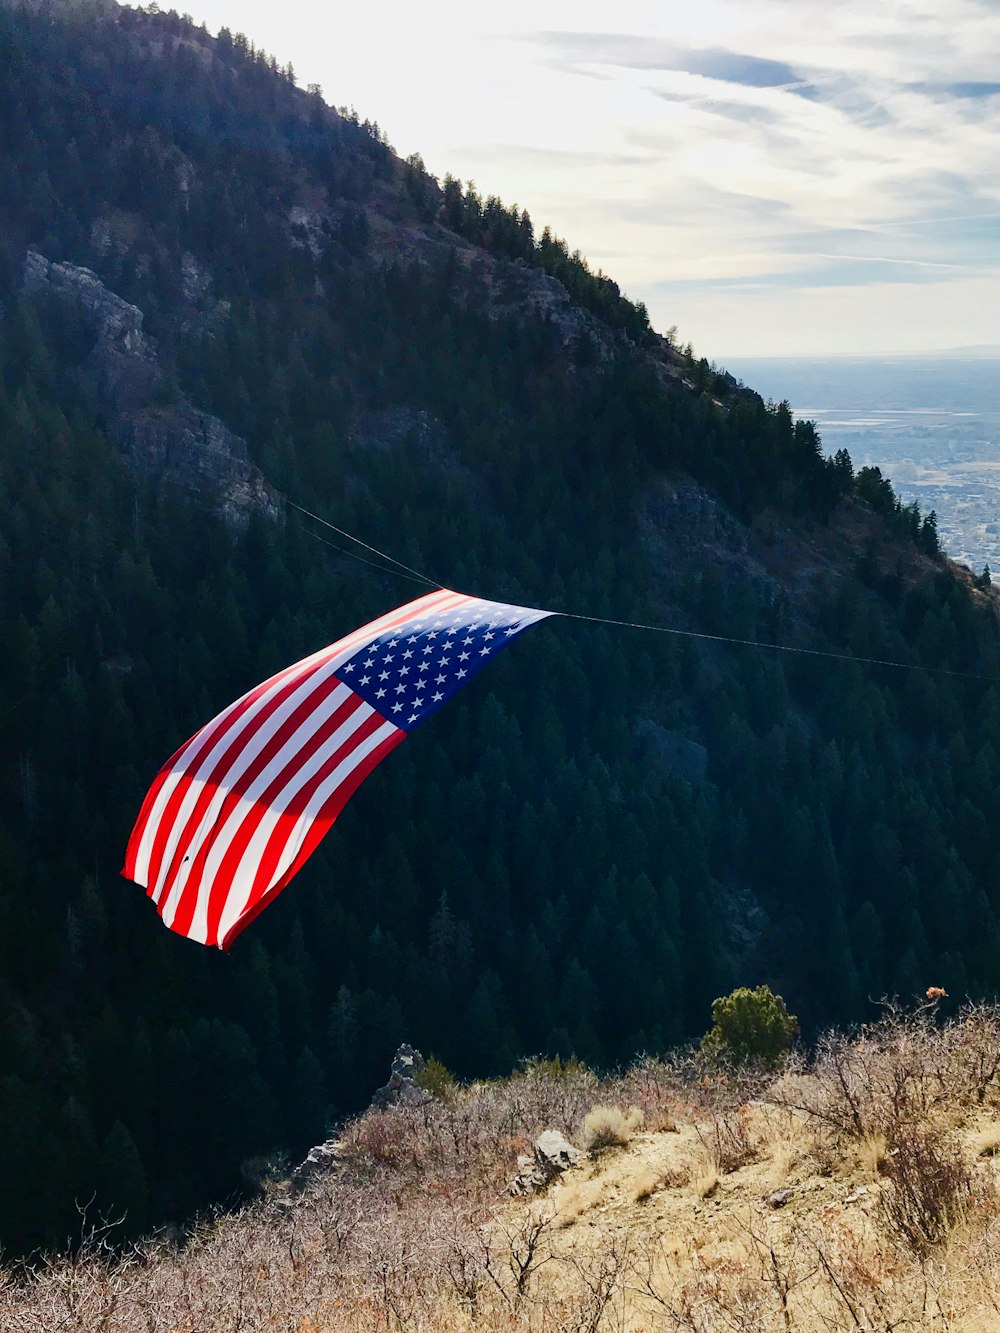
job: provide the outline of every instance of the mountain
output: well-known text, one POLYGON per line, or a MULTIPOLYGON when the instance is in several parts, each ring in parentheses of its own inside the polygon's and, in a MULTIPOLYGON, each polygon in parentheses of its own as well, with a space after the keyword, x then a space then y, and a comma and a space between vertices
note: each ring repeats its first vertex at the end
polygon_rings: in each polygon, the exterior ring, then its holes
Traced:
POLYGON ((711 998, 738 983, 766 981, 784 993, 807 1028, 865 1017, 869 997, 941 983, 953 994, 992 992, 1000 976, 992 791, 1000 739, 996 600, 939 553, 933 516, 901 504, 879 470, 823 457, 815 429, 654 333, 644 309, 524 213, 396 157, 377 126, 334 111, 239 33, 213 37, 174 13, 55 3, 0 7, 0 1180, 0 1238, 14 1252, 79 1231, 76 1200, 136 1231, 241 1194, 261 1154, 298 1153, 330 1122, 362 1105, 405 1036, 469 1077, 504 1073, 529 1053, 575 1054, 604 1067, 700 1033, 711 998), (156 768, 201 722, 258 680, 415 594, 420 587, 297 509, 298 505, 452 587, 493 598, 729 640, 554 619, 538 629, 372 775, 302 875, 226 957, 173 937, 118 871, 129 829, 156 768))

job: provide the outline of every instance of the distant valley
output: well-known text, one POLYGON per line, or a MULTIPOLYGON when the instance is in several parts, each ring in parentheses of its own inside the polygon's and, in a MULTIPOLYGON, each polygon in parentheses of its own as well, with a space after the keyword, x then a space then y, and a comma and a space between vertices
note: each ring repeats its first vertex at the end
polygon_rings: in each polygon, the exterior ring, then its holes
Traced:
POLYGON ((942 545, 948 554, 979 572, 987 562, 995 574, 1000 568, 1000 400, 997 393, 997 367, 1000 351, 965 349, 933 358, 740 359, 727 362, 727 369, 776 402, 787 398, 795 415, 815 421, 827 454, 847 447, 856 466, 877 465, 889 476, 898 495, 906 502, 917 500, 923 513, 936 510, 942 545))

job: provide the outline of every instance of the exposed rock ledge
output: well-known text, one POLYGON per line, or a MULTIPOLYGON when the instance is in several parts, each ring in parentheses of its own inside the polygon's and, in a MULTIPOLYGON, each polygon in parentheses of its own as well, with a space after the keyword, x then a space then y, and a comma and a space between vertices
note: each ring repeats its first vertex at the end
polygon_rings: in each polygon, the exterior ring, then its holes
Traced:
POLYGON ((159 403, 164 379, 153 340, 143 332, 143 312, 108 289, 93 271, 67 263, 53 263, 36 251, 29 251, 25 259, 24 288, 27 293, 49 292, 60 301, 77 305, 97 336, 94 346, 77 368, 84 386, 93 393, 106 414, 109 435, 121 450, 127 466, 134 476, 197 491, 210 497, 227 520, 240 526, 255 512, 277 519, 281 511, 280 497, 248 457, 246 443, 215 417, 199 410, 183 399, 159 403))

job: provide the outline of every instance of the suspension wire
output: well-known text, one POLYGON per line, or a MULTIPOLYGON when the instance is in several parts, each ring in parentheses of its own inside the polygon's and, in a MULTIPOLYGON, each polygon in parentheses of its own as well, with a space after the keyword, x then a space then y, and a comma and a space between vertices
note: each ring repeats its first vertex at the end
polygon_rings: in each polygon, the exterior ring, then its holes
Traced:
POLYGON ((308 535, 319 542, 349 558, 364 564, 384 574, 388 574, 414 582, 422 582, 425 581, 396 569, 384 567, 326 539, 303 524, 299 524, 299 527, 308 535))
POLYGON ((366 542, 354 535, 340 528, 292 501, 286 498, 286 503, 295 509, 344 537, 356 543, 373 554, 398 567, 420 581, 428 584, 434 588, 442 588, 446 586, 432 579, 366 542))
MULTIPOLYGON (((979 672, 969 672, 838 652, 689 630, 562 611, 550 611, 551 615, 578 621, 666 634, 674 636, 815 657, 864 665, 882 666, 901 670, 920 671, 929 674, 976 680, 995 681, 997 676, 979 672)), ((447 586, 432 579, 350 533, 332 524, 288 499, 290 506, 408 573, 398 575, 418 580, 435 588, 447 586)), ((311 533, 317 539, 351 557, 377 568, 373 563, 311 533)), ((381 572, 398 574, 399 570, 388 569, 381 572)))
POLYGON ((552 612, 564 618, 661 633, 684 637, 819 657, 860 664, 876 665, 969 679, 993 680, 997 677, 981 673, 966 672, 946 668, 925 666, 919 663, 909 663, 886 659, 879 659, 851 654, 706 633, 655 625, 563 612, 552 612))

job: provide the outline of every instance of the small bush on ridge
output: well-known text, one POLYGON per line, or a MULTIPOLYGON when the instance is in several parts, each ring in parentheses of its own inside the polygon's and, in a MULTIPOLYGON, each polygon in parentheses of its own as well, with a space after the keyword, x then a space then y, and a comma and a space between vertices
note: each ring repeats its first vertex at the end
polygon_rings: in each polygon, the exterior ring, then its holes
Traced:
POLYGON ((459 1084, 453 1073, 436 1057, 430 1056, 414 1078, 418 1086, 440 1100, 449 1103, 457 1097, 459 1090, 459 1084))
POLYGON ((580 1137, 584 1147, 593 1154, 613 1146, 623 1146, 630 1142, 632 1135, 642 1124, 643 1114, 639 1108, 631 1107, 626 1113, 616 1107, 596 1104, 586 1115, 581 1126, 580 1137))
POLYGON ((712 1005, 713 1027, 702 1040, 702 1050, 710 1058, 722 1064, 746 1065, 755 1064, 771 1068, 777 1068, 791 1051, 798 1036, 799 1029, 796 1017, 789 1014, 782 997, 773 993, 767 985, 752 990, 746 987, 737 988, 727 996, 717 998, 712 1005))

